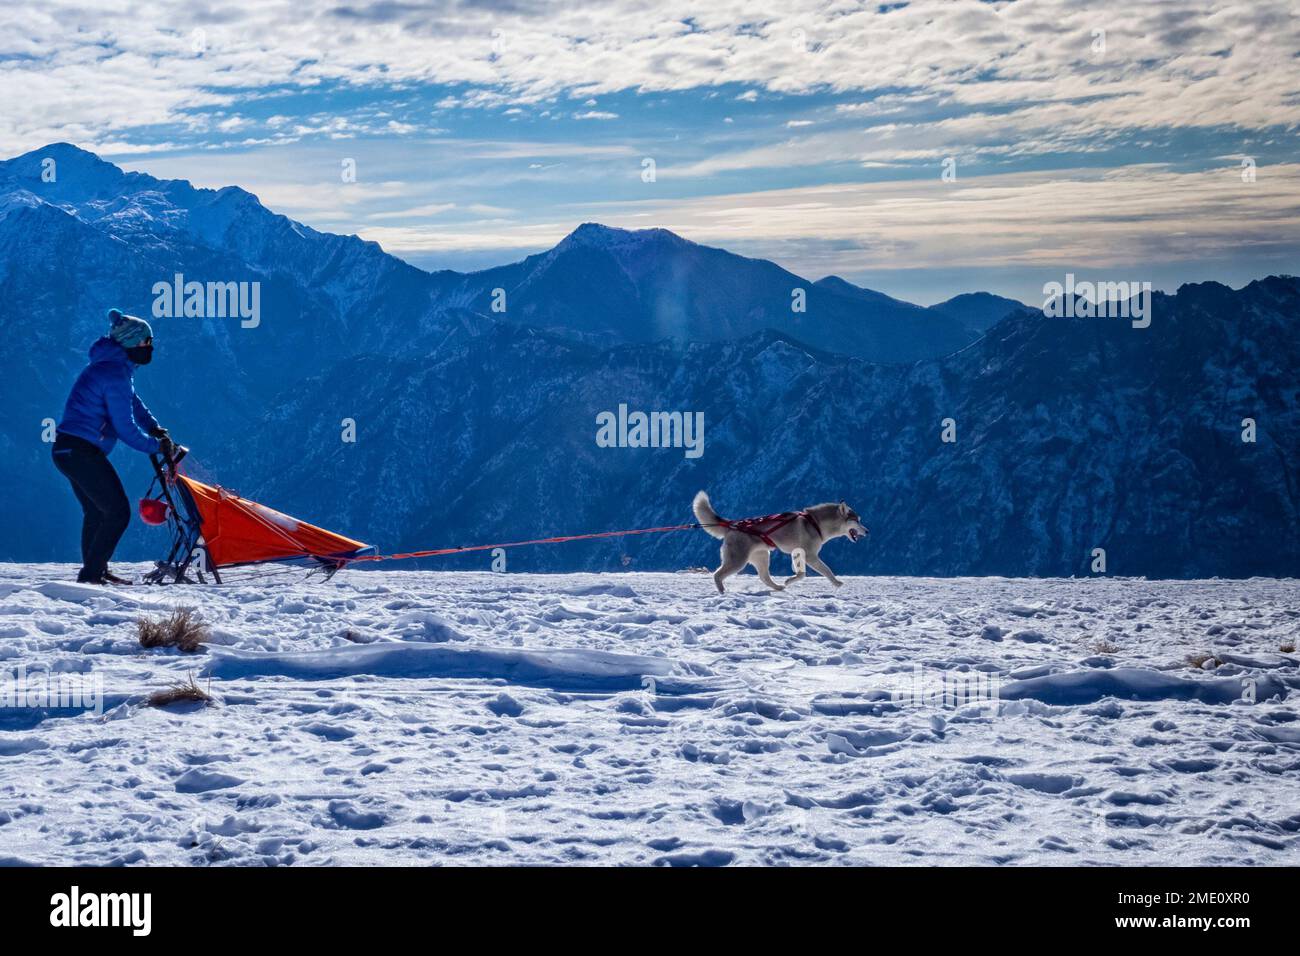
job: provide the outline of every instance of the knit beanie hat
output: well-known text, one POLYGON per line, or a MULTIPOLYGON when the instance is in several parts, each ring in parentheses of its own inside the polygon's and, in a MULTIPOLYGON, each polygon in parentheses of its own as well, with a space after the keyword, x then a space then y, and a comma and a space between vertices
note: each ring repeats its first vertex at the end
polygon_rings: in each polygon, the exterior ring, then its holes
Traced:
POLYGON ((148 339, 152 338, 152 329, 146 321, 137 317, 125 314, 116 309, 111 309, 108 314, 110 325, 109 336, 126 350, 139 345, 148 339))

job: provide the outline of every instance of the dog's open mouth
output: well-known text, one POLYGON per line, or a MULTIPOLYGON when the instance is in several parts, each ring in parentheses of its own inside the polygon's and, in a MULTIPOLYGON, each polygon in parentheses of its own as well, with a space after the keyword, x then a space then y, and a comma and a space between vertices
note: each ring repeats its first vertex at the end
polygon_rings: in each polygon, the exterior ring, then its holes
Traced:
POLYGON ((849 529, 848 534, 852 543, 856 543, 864 534, 856 529, 849 529))

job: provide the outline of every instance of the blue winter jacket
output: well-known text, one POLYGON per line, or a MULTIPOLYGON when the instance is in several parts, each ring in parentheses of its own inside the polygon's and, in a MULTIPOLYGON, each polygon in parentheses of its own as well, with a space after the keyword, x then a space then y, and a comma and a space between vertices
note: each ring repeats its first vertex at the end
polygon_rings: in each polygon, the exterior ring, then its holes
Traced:
POLYGON ((78 377, 67 400, 62 419, 57 428, 59 432, 79 437, 94 443, 106 454, 112 450, 119 438, 132 448, 145 453, 156 453, 159 449, 159 441, 147 433, 158 426, 158 422, 135 393, 133 383, 134 365, 128 357, 125 349, 107 336, 93 343, 89 353, 90 362, 78 377))

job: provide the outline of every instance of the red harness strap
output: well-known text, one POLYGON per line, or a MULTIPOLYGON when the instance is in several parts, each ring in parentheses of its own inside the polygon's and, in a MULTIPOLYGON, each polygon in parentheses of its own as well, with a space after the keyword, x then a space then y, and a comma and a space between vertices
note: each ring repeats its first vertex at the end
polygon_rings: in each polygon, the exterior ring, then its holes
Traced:
POLYGON ((774 532, 797 519, 802 518, 808 521, 821 539, 822 533, 817 520, 806 510, 795 512, 787 512, 759 517, 740 519, 733 521, 719 518, 717 523, 722 527, 736 530, 759 537, 770 548, 778 548, 770 537, 774 532))

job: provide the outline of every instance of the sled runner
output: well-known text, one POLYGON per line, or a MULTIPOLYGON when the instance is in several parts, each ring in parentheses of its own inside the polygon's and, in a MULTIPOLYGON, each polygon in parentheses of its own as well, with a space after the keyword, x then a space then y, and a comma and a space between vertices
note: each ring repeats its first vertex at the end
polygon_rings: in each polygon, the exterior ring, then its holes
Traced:
POLYGON ((140 505, 140 517, 148 524, 168 524, 173 534, 169 552, 144 579, 149 583, 205 583, 208 577, 218 584, 225 569, 272 563, 293 563, 324 571, 328 578, 350 560, 375 553, 374 547, 315 526, 235 494, 219 486, 206 484, 180 473, 177 461, 167 460, 151 455, 155 477, 140 505), (161 498, 150 497, 156 484, 161 498))

